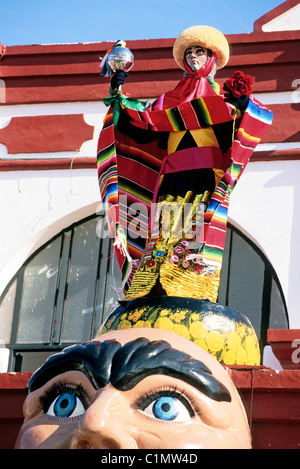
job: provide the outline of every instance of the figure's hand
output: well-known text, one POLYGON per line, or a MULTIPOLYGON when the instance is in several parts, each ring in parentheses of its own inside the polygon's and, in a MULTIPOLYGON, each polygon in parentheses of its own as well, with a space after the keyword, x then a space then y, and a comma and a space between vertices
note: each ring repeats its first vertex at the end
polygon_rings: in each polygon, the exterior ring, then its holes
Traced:
POLYGON ((246 109, 249 101, 249 96, 247 95, 241 95, 240 97, 236 97, 232 94, 230 92, 226 92, 225 94, 224 92, 224 101, 229 103, 233 105, 240 110, 243 111, 246 109))
POLYGON ((117 88, 125 83, 125 80, 128 75, 128 73, 122 70, 117 70, 112 77, 110 82, 110 86, 112 90, 116 90, 117 88))
POLYGON ((254 79, 251 75, 246 75, 241 71, 234 71, 232 78, 227 79, 223 85, 224 95, 224 101, 229 103, 233 105, 241 111, 245 111, 249 101, 249 97, 252 93, 252 87, 254 79))

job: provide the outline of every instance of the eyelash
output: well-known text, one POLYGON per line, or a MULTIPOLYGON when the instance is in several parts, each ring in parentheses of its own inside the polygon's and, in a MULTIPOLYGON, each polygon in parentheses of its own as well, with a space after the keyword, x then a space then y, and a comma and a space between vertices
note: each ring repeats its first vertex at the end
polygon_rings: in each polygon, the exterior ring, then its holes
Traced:
POLYGON ((200 408, 196 403, 193 396, 190 395, 185 391, 179 389, 175 386, 167 386, 154 390, 150 390, 144 395, 139 398, 135 403, 136 409, 140 411, 144 411, 149 405, 160 397, 164 396, 168 396, 173 397, 177 399, 186 406, 191 417, 195 417, 196 415, 200 415, 200 408))
POLYGON ((74 387, 68 386, 65 381, 57 381, 39 397, 39 401, 41 409, 46 414, 52 402, 58 397, 65 392, 71 392, 80 399, 85 409, 87 409, 89 405, 87 401, 86 395, 82 386, 80 385, 74 387))
MULTIPOLYGON (((196 403, 194 397, 186 392, 186 390, 181 390, 176 386, 165 386, 154 390, 150 390, 136 401, 135 406, 136 410, 143 411, 154 401, 163 396, 173 397, 179 400, 182 404, 186 406, 191 418, 201 414, 200 408, 196 403)), ((63 381, 57 381, 49 389, 45 390, 44 394, 39 397, 40 409, 46 414, 54 400, 59 396, 65 392, 70 392, 70 391, 80 399, 85 409, 89 408, 89 404, 84 390, 82 386, 72 387, 67 385, 67 382, 63 381)))

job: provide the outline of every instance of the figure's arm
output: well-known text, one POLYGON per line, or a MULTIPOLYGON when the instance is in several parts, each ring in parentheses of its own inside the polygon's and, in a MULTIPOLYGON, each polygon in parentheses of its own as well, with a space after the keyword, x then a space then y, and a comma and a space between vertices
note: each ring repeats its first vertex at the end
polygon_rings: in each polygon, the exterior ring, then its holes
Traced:
POLYGON ((110 81, 110 87, 112 91, 117 93, 119 87, 125 84, 125 81, 128 76, 128 73, 123 70, 117 70, 112 76, 112 77, 110 81))

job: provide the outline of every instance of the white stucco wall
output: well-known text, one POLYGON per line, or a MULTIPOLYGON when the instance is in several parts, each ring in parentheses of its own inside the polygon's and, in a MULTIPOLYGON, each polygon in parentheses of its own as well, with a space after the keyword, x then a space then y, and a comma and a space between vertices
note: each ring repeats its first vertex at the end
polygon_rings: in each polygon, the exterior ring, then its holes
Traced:
POLYGON ((25 159, 32 158, 44 159, 71 158, 70 169, 59 170, 19 171, 0 172, 0 217, 2 230, 0 236, 0 295, 13 276, 31 254, 60 231, 75 222, 83 218, 96 213, 99 209, 100 199, 96 169, 72 169, 72 163, 76 158, 92 157, 96 156, 98 137, 106 110, 105 105, 99 101, 89 103, 68 103, 10 106, 0 106, 0 128, 5 127, 13 116, 51 115, 62 114, 84 114, 85 121, 94 127, 94 139, 85 142, 78 152, 61 152, 45 154, 29 154, 7 155, 6 147, 0 144, 0 159, 25 159))
POLYGON ((300 3, 262 26, 262 30, 266 32, 278 31, 293 30, 298 30, 300 22, 300 3))

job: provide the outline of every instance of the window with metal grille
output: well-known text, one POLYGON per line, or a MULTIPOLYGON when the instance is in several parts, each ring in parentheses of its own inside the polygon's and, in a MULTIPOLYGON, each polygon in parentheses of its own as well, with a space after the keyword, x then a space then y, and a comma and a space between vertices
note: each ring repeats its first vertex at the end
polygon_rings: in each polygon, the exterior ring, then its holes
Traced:
MULTIPOLYGON (((2 371, 33 371, 43 363, 48 356, 69 345, 86 341, 94 337, 105 318, 114 310, 121 295, 121 279, 115 256, 112 255, 112 243, 103 216, 94 216, 75 224, 64 230, 36 252, 22 267, 8 285, 0 300, 0 365, 2 371)), ((284 297, 278 280, 273 268, 260 250, 235 227, 228 223, 226 244, 220 285, 219 302, 238 310, 249 318, 255 329, 263 348, 266 343, 267 328, 288 328, 288 317, 284 297)))
POLYGON ((0 338, 2 345, 11 350, 8 370, 19 371, 33 371, 31 361, 39 365, 46 357, 68 345, 86 341, 95 336, 103 320, 114 308, 118 296, 117 291, 121 287, 119 270, 111 251, 111 240, 104 228, 105 221, 102 215, 81 221, 65 230, 40 249, 25 263, 4 293, 0 305, 0 338))

